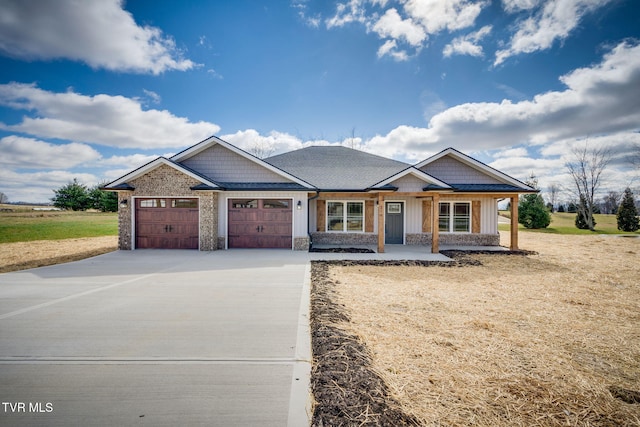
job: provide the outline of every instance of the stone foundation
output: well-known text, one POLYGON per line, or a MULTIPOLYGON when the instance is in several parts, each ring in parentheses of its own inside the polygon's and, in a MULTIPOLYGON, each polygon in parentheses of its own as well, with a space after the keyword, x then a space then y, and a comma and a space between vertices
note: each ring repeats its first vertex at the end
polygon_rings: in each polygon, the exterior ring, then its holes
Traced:
POLYGON ((411 234, 407 233, 405 236, 405 244, 408 245, 431 246, 432 240, 432 233, 421 233, 411 234))
POLYGON ((217 242, 217 249, 222 249, 223 251, 226 247, 226 241, 225 237, 218 237, 217 242))
POLYGON ((315 232, 311 234, 312 245, 317 245, 377 245, 377 235, 372 233, 337 233, 315 232))
POLYGON ((294 238, 294 250, 299 251, 308 251, 310 246, 309 238, 307 237, 298 237, 294 238))
POLYGON ((500 238, 499 234, 477 234, 474 233, 470 234, 439 234, 439 245, 464 246, 499 246, 500 242, 500 238))

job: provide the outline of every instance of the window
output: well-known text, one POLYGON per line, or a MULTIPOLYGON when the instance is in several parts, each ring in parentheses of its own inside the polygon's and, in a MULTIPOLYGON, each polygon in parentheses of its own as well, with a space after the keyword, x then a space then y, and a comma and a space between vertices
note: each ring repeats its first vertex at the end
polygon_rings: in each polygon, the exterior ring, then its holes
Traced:
POLYGON ((290 201, 288 200, 278 200, 266 199, 264 200, 263 201, 263 208, 272 209, 285 209, 289 208, 290 201))
POLYGON ((251 209, 255 209, 258 208, 258 200, 256 199, 235 199, 237 200, 233 200, 233 208, 251 209))
POLYGON ((327 203, 327 231, 346 232, 360 232, 364 231, 364 202, 339 202, 331 201, 327 203))
POLYGON ((139 201, 139 207, 142 208, 155 208, 159 207, 164 208, 165 206, 165 199, 145 199, 139 201))
POLYGON ((460 232, 467 233, 471 232, 471 205, 467 202, 444 202, 439 204, 439 232, 460 232))
POLYGON ((198 206, 197 199, 173 199, 172 202, 172 208, 197 208, 198 206))

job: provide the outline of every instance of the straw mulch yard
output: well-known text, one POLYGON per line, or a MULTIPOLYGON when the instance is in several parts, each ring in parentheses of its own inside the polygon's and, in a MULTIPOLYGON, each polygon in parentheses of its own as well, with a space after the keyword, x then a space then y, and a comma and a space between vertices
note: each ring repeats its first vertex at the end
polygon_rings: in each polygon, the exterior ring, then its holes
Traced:
MULTIPOLYGON (((521 232, 520 247, 533 252, 523 255, 466 254, 454 265, 352 265, 316 264, 312 270, 312 342, 314 353, 312 387, 316 401, 313 424, 317 426, 338 425, 617 426, 640 426, 640 239, 608 236, 569 236, 521 232)), ((508 235, 502 234, 503 244, 508 244, 508 235)))
POLYGON ((117 250, 117 236, 104 236, 100 237, 80 238, 57 240, 45 240, 24 242, 6 243, 0 244, 0 273, 15 271, 74 261, 117 250))

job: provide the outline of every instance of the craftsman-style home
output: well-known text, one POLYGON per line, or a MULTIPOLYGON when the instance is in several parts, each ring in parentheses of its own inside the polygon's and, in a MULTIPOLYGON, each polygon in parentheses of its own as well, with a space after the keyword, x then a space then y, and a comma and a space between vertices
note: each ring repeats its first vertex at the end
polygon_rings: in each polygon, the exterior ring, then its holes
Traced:
MULTIPOLYGON (((119 206, 119 249, 158 248, 211 250, 237 248, 284 248, 307 251, 311 245, 376 245, 380 253, 388 244, 423 245, 438 253, 439 245, 499 245, 497 206, 498 200, 511 199, 512 217, 517 217, 518 194, 534 192, 533 188, 454 149, 450 148, 414 165, 339 146, 313 146, 264 159, 260 159, 216 137, 211 137, 169 158, 160 157, 106 185, 103 189, 118 192, 119 206)), ((517 221, 511 221, 511 248, 517 250, 517 221)))

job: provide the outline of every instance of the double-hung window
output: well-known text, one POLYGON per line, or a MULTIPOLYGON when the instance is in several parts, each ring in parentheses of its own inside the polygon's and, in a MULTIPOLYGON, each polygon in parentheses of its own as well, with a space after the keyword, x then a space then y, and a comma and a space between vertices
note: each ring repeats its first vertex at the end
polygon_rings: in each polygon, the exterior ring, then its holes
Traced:
POLYGON ((471 204, 468 202, 441 202, 439 205, 439 232, 462 232, 467 233, 471 232, 471 204))
POLYGON ((329 201, 327 204, 327 231, 342 232, 364 232, 364 202, 359 201, 355 202, 349 201, 329 201))

